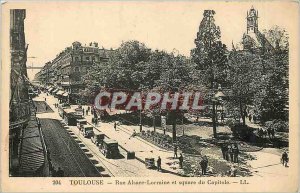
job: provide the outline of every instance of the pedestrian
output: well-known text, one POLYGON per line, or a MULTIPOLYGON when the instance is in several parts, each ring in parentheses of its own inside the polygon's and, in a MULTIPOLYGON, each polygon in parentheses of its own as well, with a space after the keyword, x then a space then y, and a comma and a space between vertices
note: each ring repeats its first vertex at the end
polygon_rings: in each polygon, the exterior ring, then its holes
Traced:
POLYGON ((235 161, 233 159, 233 153, 232 144, 229 144, 228 147, 228 152, 230 159, 231 162, 235 161))
POLYGON ((206 172, 208 165, 208 160, 206 156, 203 156, 203 157, 200 163, 201 168, 202 172, 202 175, 205 175, 206 173, 206 172))
POLYGON ((235 165, 232 165, 230 169, 230 177, 236 177, 237 171, 237 169, 235 165))
POLYGON ((177 144, 174 144, 174 158, 177 158, 178 157, 177 152, 178 149, 177 144))
POLYGON ((99 119, 95 118, 95 123, 96 127, 98 124, 98 120, 99 119))
POLYGON ((134 138, 137 134, 135 130, 134 129, 133 133, 129 138, 130 140, 133 136, 134 138))
POLYGON ((225 143, 223 143, 221 147, 222 155, 223 155, 223 159, 228 160, 228 145, 225 143))
POLYGON ((48 107, 49 106, 45 105, 45 110, 48 111, 48 107))
POLYGON ((233 151, 234 161, 233 159, 234 163, 238 163, 238 156, 239 152, 238 145, 239 144, 235 143, 232 150, 233 151))
POLYGON ((183 168, 183 157, 182 153, 180 153, 179 160, 179 167, 182 168, 183 168))
POLYGON ((46 101, 46 96, 44 100, 46 101))
POLYGON ((288 167, 287 164, 289 160, 287 152, 286 151, 282 154, 282 158, 281 158, 283 166, 288 167))
POLYGON ((64 172, 59 166, 57 173, 57 177, 64 177, 64 172))
POLYGON ((114 124, 114 128, 116 132, 117 126, 117 124, 115 120, 114 124))
POLYGON ((88 116, 88 112, 89 112, 87 108, 86 112, 86 116, 88 116))
POLYGON ((161 160, 160 156, 158 156, 157 163, 157 171, 162 170, 161 165, 161 160))
POLYGON ((84 112, 84 108, 82 108, 82 113, 84 117, 85 110, 84 112))

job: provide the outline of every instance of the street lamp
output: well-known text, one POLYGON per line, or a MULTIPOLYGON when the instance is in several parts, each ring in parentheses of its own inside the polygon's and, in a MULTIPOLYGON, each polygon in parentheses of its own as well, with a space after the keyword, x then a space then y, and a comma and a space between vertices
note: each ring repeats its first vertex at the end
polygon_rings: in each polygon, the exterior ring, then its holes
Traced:
POLYGON ((226 96, 224 94, 221 90, 221 86, 219 84, 218 90, 215 94, 213 98, 212 97, 213 110, 212 108, 213 112, 212 120, 213 122, 213 132, 214 138, 217 138, 217 133, 216 128, 217 130, 216 121, 217 121, 216 118, 217 117, 216 114, 216 106, 217 102, 222 100, 222 98, 226 96))

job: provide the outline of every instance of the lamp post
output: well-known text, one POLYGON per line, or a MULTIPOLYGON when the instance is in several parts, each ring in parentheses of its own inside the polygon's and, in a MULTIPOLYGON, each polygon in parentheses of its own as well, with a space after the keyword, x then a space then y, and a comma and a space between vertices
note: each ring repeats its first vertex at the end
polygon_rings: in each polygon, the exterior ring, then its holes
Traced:
POLYGON ((142 110, 140 109, 139 115, 140 119, 139 123, 140 131, 141 133, 142 131, 142 110))
POLYGON ((212 117, 213 127, 213 132, 214 138, 217 138, 217 126, 216 121, 217 123, 216 116, 216 106, 217 102, 222 100, 222 98, 226 96, 224 94, 221 90, 221 86, 219 84, 218 90, 215 94, 213 98, 212 97, 213 113, 212 117))
POLYGON ((212 101, 213 107, 212 105, 213 110, 212 108, 213 113, 212 117, 213 127, 213 134, 214 138, 217 138, 216 123, 216 113, 215 109, 216 103, 217 101, 215 97, 212 99, 212 101))

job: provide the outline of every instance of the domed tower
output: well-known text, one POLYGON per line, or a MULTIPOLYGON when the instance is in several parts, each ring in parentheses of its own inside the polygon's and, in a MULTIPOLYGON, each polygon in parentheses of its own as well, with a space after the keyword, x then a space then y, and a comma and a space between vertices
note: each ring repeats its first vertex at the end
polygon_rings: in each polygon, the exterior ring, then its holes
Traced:
POLYGON ((258 11, 255 10, 253 6, 252 6, 249 12, 247 10, 247 34, 250 33, 257 33, 258 31, 258 11))

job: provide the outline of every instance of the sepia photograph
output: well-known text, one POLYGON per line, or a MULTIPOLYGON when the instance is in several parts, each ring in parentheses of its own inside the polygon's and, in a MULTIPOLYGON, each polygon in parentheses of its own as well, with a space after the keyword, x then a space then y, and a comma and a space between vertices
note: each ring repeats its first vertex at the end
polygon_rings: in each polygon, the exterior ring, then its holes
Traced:
MULTIPOLYGON (((280 191, 283 187, 273 190, 271 179, 284 179, 282 186, 288 191, 298 191, 298 152, 292 149, 298 147, 299 125, 296 116, 291 121, 291 114, 299 115, 290 108, 298 109, 297 100, 298 86, 292 83, 297 81, 298 73, 293 66, 299 65, 294 53, 299 51, 299 32, 296 24, 299 20, 299 4, 291 1, 247 1, 243 2, 171 1, 116 1, 74 2, 35 2, 3 3, 2 15, 7 34, 3 39, 2 50, 7 49, 1 72, 3 78, 1 82, 2 104, 8 104, 7 115, 2 117, 7 126, 3 127, 1 145, 5 154, 1 158, 1 170, 9 180, 30 180, 33 184, 42 177, 49 180, 48 185, 85 186, 99 186, 103 183, 114 187, 113 191, 122 191, 123 185, 141 192, 137 187, 156 186, 156 191, 170 191, 163 187, 173 184, 199 193, 201 184, 216 186, 250 185, 257 186, 251 179, 259 181, 261 186, 266 182, 267 187, 261 187, 260 191, 280 191), (103 179, 113 180, 107 184, 103 179)), ((175 191, 184 191, 175 187, 175 191)))

